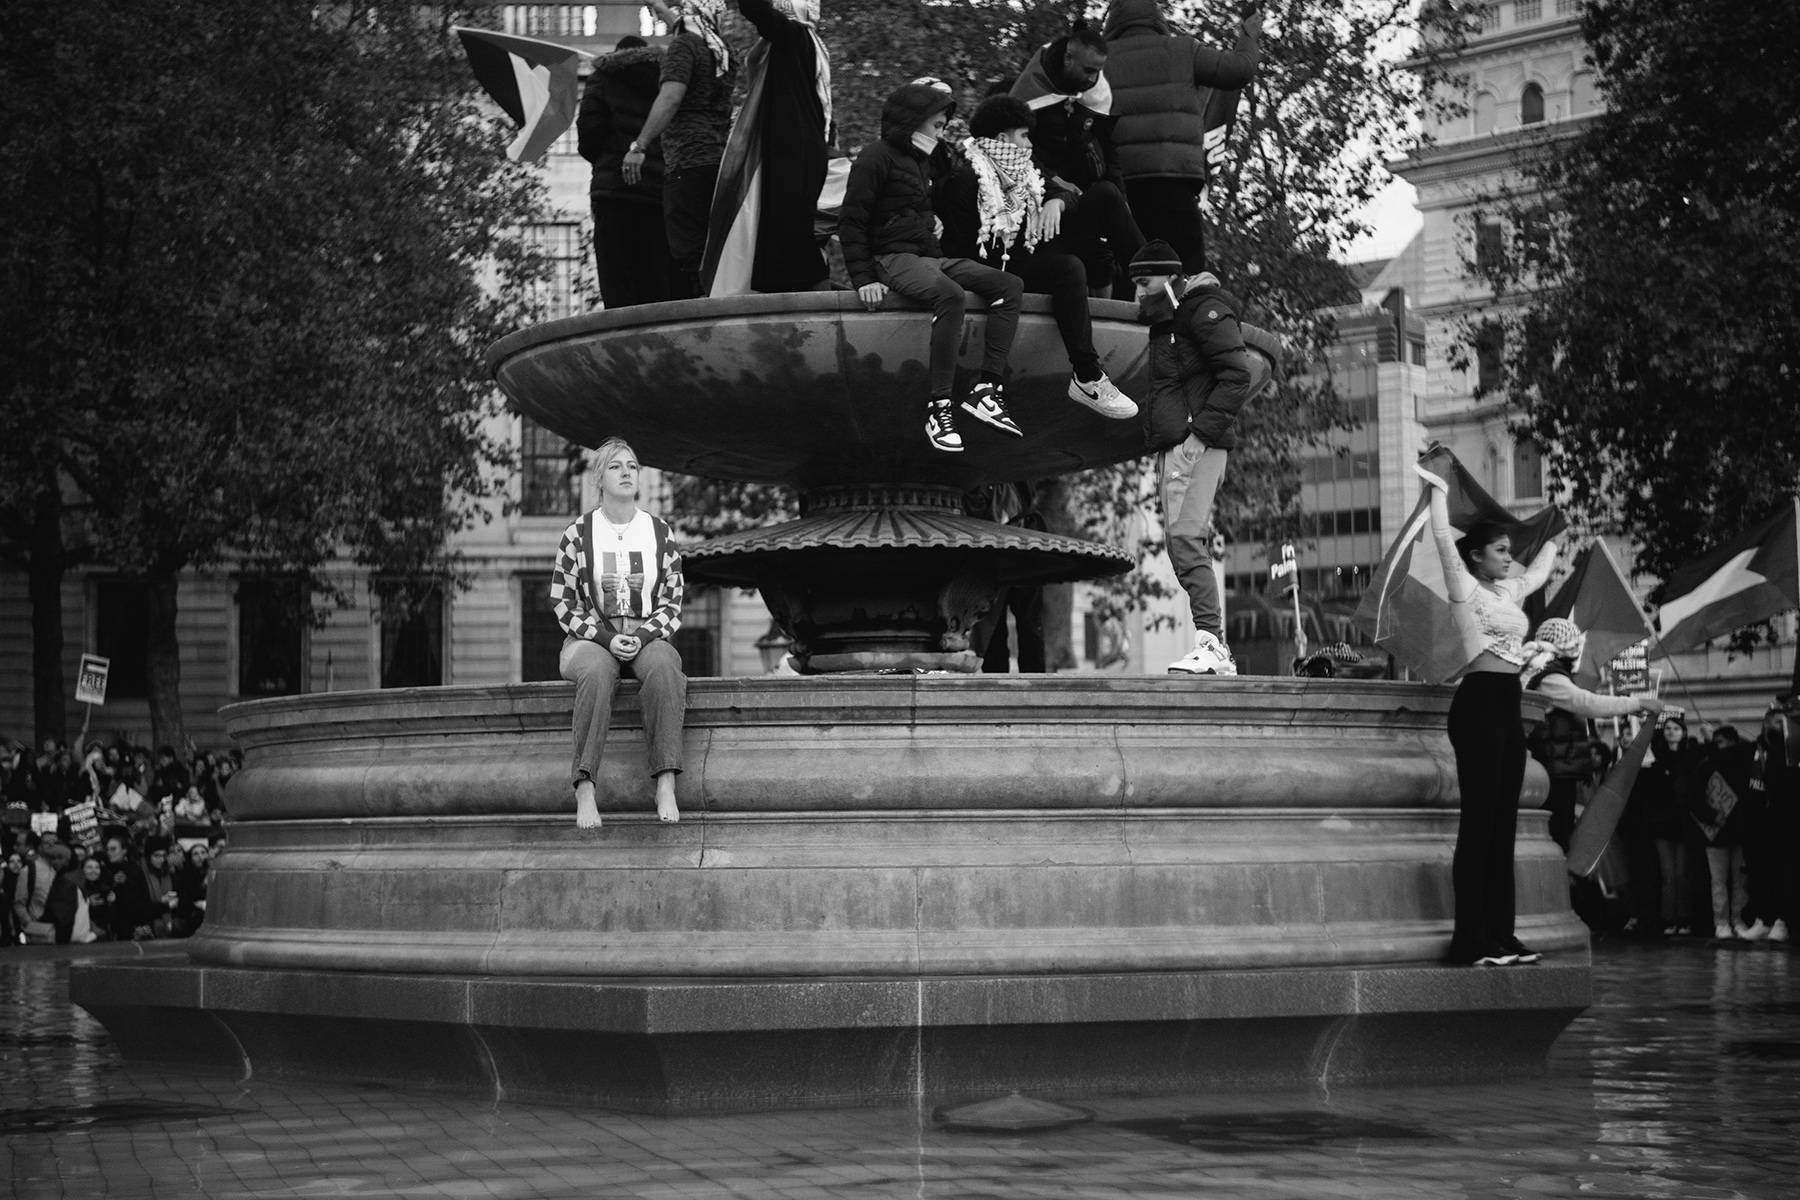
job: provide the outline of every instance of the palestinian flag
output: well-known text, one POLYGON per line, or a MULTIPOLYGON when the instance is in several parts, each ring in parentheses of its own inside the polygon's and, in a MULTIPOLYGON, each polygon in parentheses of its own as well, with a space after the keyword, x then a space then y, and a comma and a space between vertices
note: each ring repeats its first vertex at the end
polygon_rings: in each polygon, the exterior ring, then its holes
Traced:
POLYGON ((520 129, 506 153, 512 161, 537 161, 576 119, 581 88, 579 70, 582 52, 539 40, 468 27, 455 27, 478 82, 520 129))
MULTIPOLYGON (((1385 555, 1353 618, 1356 626, 1413 673, 1428 682, 1439 683, 1455 680, 1482 649, 1480 637, 1467 635, 1457 627, 1445 573, 1430 527, 1430 493, 1424 490, 1409 519, 1385 555)), ((1438 446, 1419 459, 1419 465, 1446 481, 1449 519, 1458 536, 1482 521, 1506 527, 1517 563, 1531 562, 1545 543, 1560 534, 1567 524, 1559 510, 1549 506, 1522 522, 1487 494, 1447 448, 1438 446)))
POLYGON ((1716 637, 1800 606, 1800 498, 1796 498, 1761 524, 1676 571, 1658 590, 1658 652, 1667 655, 1690 649, 1716 637))
POLYGON ((1011 95, 1025 102, 1032 111, 1070 101, 1099 116, 1111 115, 1112 95, 1110 85, 1103 73, 1089 89, 1078 94, 1064 92, 1058 83, 1052 79, 1045 61, 1045 52, 1051 48, 1047 45, 1036 50, 1011 90, 1011 95))
POLYGON ((1599 667, 1612 661, 1620 652, 1654 635, 1647 618, 1605 542, 1597 539, 1577 557, 1572 572, 1546 608, 1542 617, 1568 617, 1586 636, 1586 650, 1573 676, 1578 685, 1593 691, 1599 686, 1599 667))

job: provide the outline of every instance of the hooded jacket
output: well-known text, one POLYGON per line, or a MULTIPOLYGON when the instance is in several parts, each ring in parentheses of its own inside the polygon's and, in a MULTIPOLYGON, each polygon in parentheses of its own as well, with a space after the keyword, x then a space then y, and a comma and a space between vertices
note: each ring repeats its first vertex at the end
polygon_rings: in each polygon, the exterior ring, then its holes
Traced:
POLYGON ((929 157, 911 145, 912 134, 929 118, 954 106, 951 96, 927 84, 906 84, 891 94, 883 109, 881 139, 862 150, 851 168, 840 213, 839 232, 846 268, 853 285, 858 288, 877 282, 875 262, 882 254, 909 253, 931 258, 942 257, 934 227, 931 171, 929 157))
POLYGON ((1172 320, 1151 326, 1149 345, 1150 401, 1144 413, 1147 447, 1156 451, 1182 442, 1190 431, 1208 447, 1229 450, 1235 446, 1238 414, 1251 397, 1256 376, 1243 338, 1238 300, 1216 284, 1195 284, 1181 297, 1172 320))
POLYGON ((1059 190, 1050 182, 1056 178, 1083 190, 1105 180, 1119 186, 1123 182, 1112 141, 1114 107, 1104 72, 1099 82, 1078 97, 1062 91, 1062 67, 1071 40, 1065 36, 1049 43, 1037 50, 1012 86, 1011 95, 1029 104, 1037 120, 1032 133, 1033 157, 1051 190, 1059 190))
POLYGON ((1241 34, 1233 52, 1206 47, 1190 36, 1174 33, 1155 0, 1113 0, 1102 30, 1110 48, 1104 73, 1112 88, 1115 124, 1110 138, 1125 178, 1182 178, 1202 182, 1207 176, 1204 115, 1211 89, 1240 89, 1251 81, 1259 60, 1259 42, 1254 34, 1241 34))
POLYGON ((642 128, 657 95, 663 51, 647 45, 614 52, 597 58, 585 87, 577 119, 578 151, 593 167, 589 196, 594 199, 624 200, 661 205, 664 163, 660 139, 646 149, 642 178, 636 187, 625 184, 621 165, 631 143, 642 128))

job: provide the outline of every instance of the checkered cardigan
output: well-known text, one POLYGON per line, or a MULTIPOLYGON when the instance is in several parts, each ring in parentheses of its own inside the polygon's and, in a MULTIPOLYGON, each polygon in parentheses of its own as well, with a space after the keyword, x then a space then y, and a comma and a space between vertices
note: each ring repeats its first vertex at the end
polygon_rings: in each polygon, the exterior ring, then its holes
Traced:
POLYGON ((680 626, 680 612, 685 594, 680 556, 667 524, 653 514, 648 514, 654 530, 658 568, 651 611, 634 631, 618 628, 594 600, 593 571, 586 548, 597 541, 592 532, 599 515, 597 508, 576 520, 564 531, 553 566, 550 594, 555 615, 569 636, 602 643, 619 633, 630 633, 644 641, 670 637, 680 626))

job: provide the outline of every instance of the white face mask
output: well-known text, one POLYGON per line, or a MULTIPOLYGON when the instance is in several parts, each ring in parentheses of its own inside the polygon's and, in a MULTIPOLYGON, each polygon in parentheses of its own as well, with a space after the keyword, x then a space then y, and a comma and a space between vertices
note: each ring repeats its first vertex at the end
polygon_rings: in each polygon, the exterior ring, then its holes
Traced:
POLYGON ((939 139, 920 131, 916 131, 911 134, 911 142, 914 147, 926 155, 930 155, 938 145, 939 139))

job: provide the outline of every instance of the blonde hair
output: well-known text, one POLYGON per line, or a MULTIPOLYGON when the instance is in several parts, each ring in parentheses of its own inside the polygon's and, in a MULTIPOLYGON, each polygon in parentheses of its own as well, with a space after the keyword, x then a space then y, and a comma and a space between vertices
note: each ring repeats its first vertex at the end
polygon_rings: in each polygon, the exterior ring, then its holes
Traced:
POLYGON ((603 442, 594 452, 593 461, 596 476, 603 474, 606 467, 612 460, 622 454, 629 454, 635 461, 637 457, 635 451, 622 437, 612 437, 603 442))

